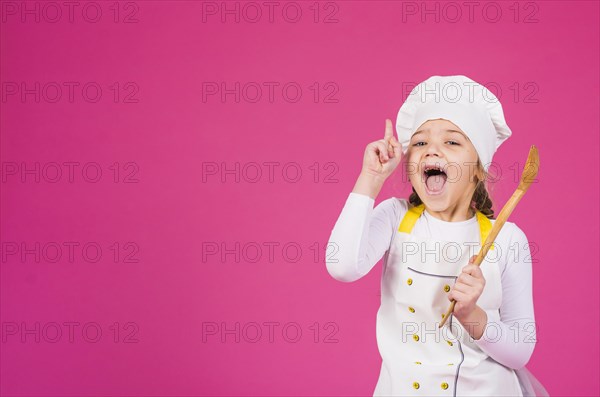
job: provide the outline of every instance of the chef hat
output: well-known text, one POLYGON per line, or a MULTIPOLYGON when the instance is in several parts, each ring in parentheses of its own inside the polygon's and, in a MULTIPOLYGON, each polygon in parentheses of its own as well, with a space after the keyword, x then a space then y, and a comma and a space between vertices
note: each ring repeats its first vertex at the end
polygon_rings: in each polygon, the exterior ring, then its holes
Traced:
POLYGON ((414 87, 408 97, 399 110, 396 123, 396 129, 403 153, 407 152, 411 136, 425 121, 442 118, 450 121, 461 129, 470 139, 478 154, 485 171, 487 171, 496 150, 512 133, 505 121, 502 107, 495 95, 482 85, 462 75, 454 76, 433 76, 414 87))

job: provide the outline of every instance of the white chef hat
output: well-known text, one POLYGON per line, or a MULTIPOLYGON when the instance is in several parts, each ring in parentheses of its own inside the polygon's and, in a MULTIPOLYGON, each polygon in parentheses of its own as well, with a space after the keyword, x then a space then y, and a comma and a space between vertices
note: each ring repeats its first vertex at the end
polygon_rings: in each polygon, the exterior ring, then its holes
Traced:
POLYGON ((407 152, 411 136, 425 121, 442 118, 450 121, 461 129, 470 139, 478 154, 484 168, 487 172, 496 149, 513 134, 505 121, 502 107, 495 95, 482 85, 462 75, 454 76, 433 76, 414 87, 397 114, 396 129, 403 153, 407 152))

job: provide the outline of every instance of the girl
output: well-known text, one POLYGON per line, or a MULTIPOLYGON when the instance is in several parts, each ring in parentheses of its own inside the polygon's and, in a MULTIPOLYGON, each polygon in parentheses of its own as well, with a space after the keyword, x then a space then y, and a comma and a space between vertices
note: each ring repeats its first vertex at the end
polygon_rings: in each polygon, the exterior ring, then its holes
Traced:
POLYGON ((391 120, 387 120, 384 138, 367 145, 360 174, 331 233, 328 246, 333 251, 327 257, 327 271, 337 280, 351 282, 364 277, 384 255, 381 285, 381 305, 377 313, 376 334, 383 365, 373 395, 432 396, 548 396, 546 390, 525 367, 535 348, 536 328, 532 295, 532 267, 527 237, 515 223, 506 222, 482 264, 478 266, 472 263, 494 223, 492 204, 485 185, 493 153, 511 134, 498 99, 483 86, 464 76, 433 76, 415 87, 399 111, 396 123, 398 139, 394 136, 391 120), (408 200, 392 197, 373 208, 374 202, 384 183, 400 163, 403 158, 413 191, 408 200), (438 327, 453 299, 458 303, 443 327, 438 327))

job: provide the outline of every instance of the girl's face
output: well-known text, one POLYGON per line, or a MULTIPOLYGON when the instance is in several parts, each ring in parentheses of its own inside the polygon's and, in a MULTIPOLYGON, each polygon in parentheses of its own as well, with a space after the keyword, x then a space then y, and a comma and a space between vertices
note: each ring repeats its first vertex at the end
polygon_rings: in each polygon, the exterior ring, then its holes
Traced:
POLYGON ((435 119, 423 123, 412 136, 407 153, 407 170, 411 184, 429 211, 445 213, 449 216, 463 213, 469 216, 468 211, 477 182, 476 176, 482 179, 481 174, 477 167, 478 155, 470 140, 462 130, 450 121, 443 119, 435 119))

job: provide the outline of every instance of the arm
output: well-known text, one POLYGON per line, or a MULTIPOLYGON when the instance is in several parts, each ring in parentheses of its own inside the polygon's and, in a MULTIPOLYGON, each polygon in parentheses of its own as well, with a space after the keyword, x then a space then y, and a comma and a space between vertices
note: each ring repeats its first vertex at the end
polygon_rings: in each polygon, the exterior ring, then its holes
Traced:
POLYGON ((377 207, 373 209, 374 199, 366 195, 355 192, 351 192, 331 233, 327 247, 326 264, 327 270, 332 277, 339 281, 350 282, 358 280, 369 272, 389 248, 396 224, 397 214, 397 199, 391 198, 380 203, 377 207))
POLYGON ((527 237, 520 228, 513 223, 514 231, 511 237, 509 246, 501 248, 505 251, 506 259, 506 266, 502 274, 502 302, 499 312, 494 310, 485 310, 487 321, 483 334, 480 339, 475 339, 475 343, 484 351, 498 362, 512 369, 518 369, 524 367, 530 359, 536 344, 536 326, 534 314, 532 287, 532 263, 527 237))
POLYGON ((386 119, 386 126, 384 138, 367 144, 363 158, 363 166, 355 185, 332 231, 327 247, 326 262, 327 270, 332 277, 340 281, 352 282, 366 275, 389 247, 394 228, 394 205, 397 200, 392 198, 385 201, 373 209, 374 201, 381 189, 385 181, 394 171, 400 162, 402 155, 401 145, 393 135, 393 128, 391 120, 386 119))

